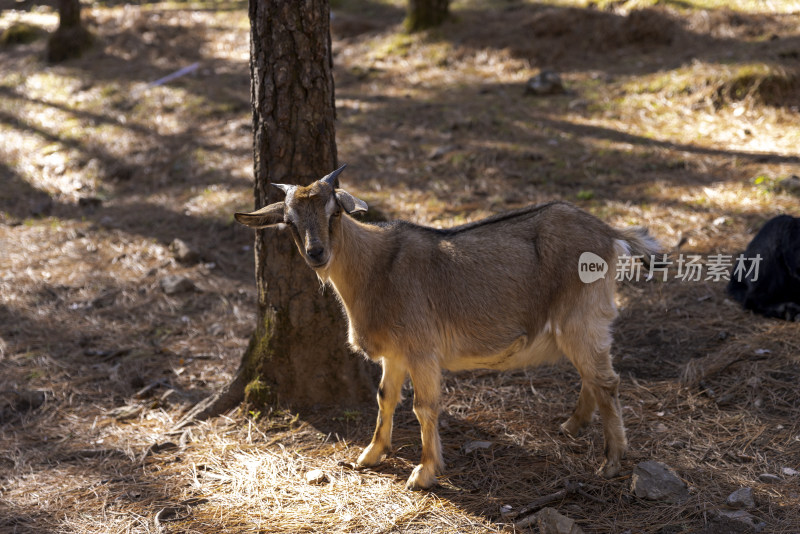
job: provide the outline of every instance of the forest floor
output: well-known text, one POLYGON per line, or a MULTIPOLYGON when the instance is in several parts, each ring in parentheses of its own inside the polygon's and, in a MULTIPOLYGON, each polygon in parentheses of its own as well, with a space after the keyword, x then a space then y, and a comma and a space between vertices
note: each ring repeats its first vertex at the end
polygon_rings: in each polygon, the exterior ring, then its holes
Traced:
MULTIPOLYGON (((791 176, 800 174, 800 4, 788 0, 583 2, 579 0, 455 0, 452 20, 434 31, 408 35, 402 31, 403 1, 338 0, 332 3, 339 160, 349 164, 341 183, 391 218, 444 227, 551 198, 569 200, 616 226, 646 224, 673 254, 668 279, 621 283, 614 351, 630 448, 619 477, 604 481, 593 474, 603 454, 599 422, 576 440, 557 433, 578 397, 579 375, 566 364, 511 373, 473 372, 446 376, 441 430, 447 466, 439 487, 427 492, 406 492, 403 484, 420 455, 419 429, 407 398, 396 412, 395 452, 376 470, 349 468, 371 436, 376 406, 339 408, 302 416, 283 409, 265 413, 244 409, 171 433, 183 412, 230 380, 254 328, 256 302, 251 231, 233 223, 232 212, 253 207, 247 3, 102 4, 83 10, 98 43, 84 57, 55 67, 43 63, 44 38, 0 50, 0 532, 421 532, 521 532, 509 514, 576 481, 584 488, 549 504, 589 533, 749 532, 743 522, 719 516, 731 491, 751 487, 756 505, 749 511, 762 532, 800 533, 800 325, 751 315, 725 296, 725 281, 678 279, 677 258, 699 255, 706 269, 713 255, 737 255, 766 220, 782 212, 800 216, 800 201, 791 176), (650 459, 667 463, 689 486, 688 498, 673 504, 637 498, 630 488, 633 466, 650 459), (526 95, 526 81, 544 68, 560 73, 566 93, 526 95), (159 85, 152 82, 195 63, 193 73, 159 85), (321 468, 328 482, 313 486, 304 475, 321 468), (195 254, 187 259, 170 248, 177 238, 195 254), (184 276, 190 286, 170 288, 184 276)), ((21 20, 52 32, 58 20, 53 10, 4 0, 0 32, 21 20)))

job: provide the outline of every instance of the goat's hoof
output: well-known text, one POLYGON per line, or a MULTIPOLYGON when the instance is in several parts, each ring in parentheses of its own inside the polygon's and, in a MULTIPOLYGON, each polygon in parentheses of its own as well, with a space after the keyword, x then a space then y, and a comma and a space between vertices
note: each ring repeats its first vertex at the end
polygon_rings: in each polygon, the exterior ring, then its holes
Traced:
POLYGON ((406 489, 414 491, 427 489, 437 484, 437 481, 433 469, 427 468, 421 464, 416 466, 406 484, 406 489))
POLYGON ((597 474, 602 477, 608 479, 614 478, 619 472, 621 468, 619 461, 615 461, 605 460, 601 467, 597 470, 597 474))
POLYGON ((388 451, 384 448, 377 447, 371 443, 360 455, 357 461, 357 465, 364 467, 373 467, 380 464, 387 452, 388 451))
POLYGON ((571 418, 566 421, 560 425, 560 429, 562 433, 569 437, 574 438, 579 436, 586 423, 580 422, 571 418))

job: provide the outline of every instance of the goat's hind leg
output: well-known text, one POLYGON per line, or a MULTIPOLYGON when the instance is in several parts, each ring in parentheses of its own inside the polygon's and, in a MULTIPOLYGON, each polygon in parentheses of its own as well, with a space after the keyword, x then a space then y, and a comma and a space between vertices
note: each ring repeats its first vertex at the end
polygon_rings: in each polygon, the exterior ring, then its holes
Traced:
POLYGON ((379 388, 377 397, 379 408, 376 427, 371 443, 366 447, 357 460, 358 465, 369 467, 379 464, 385 455, 391 451, 391 442, 394 411, 401 397, 402 386, 408 373, 404 364, 393 358, 382 358, 383 373, 379 388))
POLYGON ((621 460, 627 448, 627 444, 618 394, 619 377, 612 368, 610 352, 611 339, 610 330, 610 322, 599 321, 593 325, 584 325, 579 329, 567 329, 557 340, 560 347, 579 372, 582 380, 581 394, 574 414, 561 428, 568 432, 578 429, 589 421, 596 402, 602 420, 605 446, 605 461, 597 473, 607 478, 616 477, 621 467, 621 460))
POLYGON ((605 445, 605 460, 597 472, 605 478, 612 478, 619 473, 621 466, 621 460, 627 448, 627 442, 621 415, 622 412, 618 394, 619 377, 610 367, 610 356, 608 368, 600 373, 593 382, 593 391, 597 401, 603 425, 605 445))

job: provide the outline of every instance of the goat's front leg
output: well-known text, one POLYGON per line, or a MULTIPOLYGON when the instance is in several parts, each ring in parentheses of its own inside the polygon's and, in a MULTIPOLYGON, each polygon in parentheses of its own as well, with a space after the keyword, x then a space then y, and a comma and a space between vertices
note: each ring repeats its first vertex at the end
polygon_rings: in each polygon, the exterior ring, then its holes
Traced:
POLYGON ((444 464, 438 428, 439 402, 441 391, 441 371, 438 365, 432 364, 423 365, 419 364, 411 367, 410 373, 414 388, 414 412, 421 424, 422 448, 422 455, 421 462, 413 471, 405 486, 412 490, 426 489, 436 484, 436 475, 443 470, 444 464))
POLYGON ((407 373, 405 365, 396 358, 386 358, 382 359, 383 373, 379 388, 377 397, 379 408, 376 427, 371 443, 364 450, 358 458, 357 463, 362 466, 369 467, 377 465, 391 449, 391 441, 394 411, 401 397, 401 392, 407 373))

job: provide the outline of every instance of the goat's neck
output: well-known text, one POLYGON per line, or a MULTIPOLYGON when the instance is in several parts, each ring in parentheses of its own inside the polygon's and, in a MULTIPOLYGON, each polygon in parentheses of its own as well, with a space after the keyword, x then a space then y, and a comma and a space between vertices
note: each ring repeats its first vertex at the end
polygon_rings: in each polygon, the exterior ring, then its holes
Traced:
POLYGON ((344 214, 341 221, 340 233, 334 247, 332 262, 328 270, 328 279, 349 309, 356 304, 359 291, 367 291, 368 281, 377 259, 381 255, 386 243, 386 230, 376 226, 361 223, 344 214))

